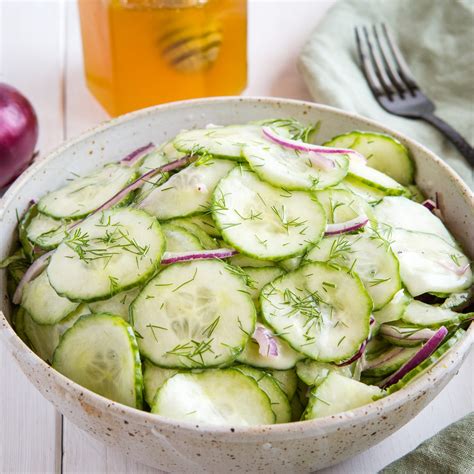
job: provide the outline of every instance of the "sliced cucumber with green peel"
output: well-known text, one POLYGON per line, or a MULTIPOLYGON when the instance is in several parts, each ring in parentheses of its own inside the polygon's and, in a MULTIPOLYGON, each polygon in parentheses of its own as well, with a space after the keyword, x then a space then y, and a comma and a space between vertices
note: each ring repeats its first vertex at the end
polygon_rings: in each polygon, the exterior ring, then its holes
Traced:
POLYGON ((238 355, 236 360, 244 364, 258 368, 284 370, 293 368, 297 362, 299 360, 303 357, 300 353, 296 351, 283 339, 277 336, 273 336, 278 349, 278 355, 276 356, 264 355, 260 354, 260 345, 252 338, 249 339, 243 351, 238 355))
POLYGON ((64 239, 67 235, 67 224, 63 221, 55 219, 39 212, 30 222, 26 230, 27 238, 34 244, 46 250, 50 250, 57 247, 64 239))
POLYGON ((207 249, 214 249, 219 247, 215 239, 208 234, 198 225, 194 222, 192 216, 187 218, 179 218, 168 221, 169 224, 176 226, 183 229, 193 236, 197 238, 202 248, 207 249))
POLYGON ((46 271, 43 271, 37 278, 26 284, 22 296, 21 305, 31 316, 34 321, 38 324, 50 325, 58 323, 79 306, 79 303, 70 301, 69 299, 59 296, 51 285, 48 278, 46 271))
POLYGON ((381 133, 354 131, 349 133, 337 136, 324 144, 324 146, 350 148, 357 151, 366 157, 369 166, 378 170, 388 175, 403 185, 407 185, 413 182, 415 167, 407 148, 396 139, 388 135, 381 133))
POLYGON ((168 379, 165 383, 157 392, 152 408, 152 413, 177 420, 210 425, 245 426, 271 424, 275 423, 275 415, 269 398, 258 386, 257 382, 252 378, 235 369, 227 369, 223 370, 210 370, 199 373, 179 373, 168 379))
POLYGON ((133 330, 121 317, 105 313, 101 313, 82 317, 69 329, 63 335, 54 353, 52 366, 61 373, 75 382, 107 398, 129 406, 142 409, 142 387, 143 383, 140 357, 136 340, 133 330))
POLYGON ((412 299, 403 288, 397 292, 389 302, 380 309, 376 311, 374 311, 373 315, 377 323, 377 324, 381 324, 390 322, 395 321, 400 319, 407 306, 412 300, 412 299))
POLYGON ((437 235, 445 240, 452 245, 457 245, 454 239, 446 228, 442 221, 424 206, 402 196, 397 197, 393 196, 386 197, 375 206, 374 212, 378 221, 389 226, 417 232, 429 233, 437 235))
POLYGON ((302 415, 305 409, 305 408, 302 404, 298 396, 294 396, 291 400, 290 403, 292 411, 292 420, 293 422, 300 421, 302 415))
POLYGON ((393 228, 388 231, 388 238, 400 264, 400 274, 404 284, 412 296, 435 292, 448 293, 461 291, 471 286, 473 280, 469 260, 459 249, 452 246, 440 237, 432 234, 393 228))
POLYGON ((326 379, 311 392, 309 402, 302 418, 308 420, 332 415, 354 409, 372 402, 383 393, 379 387, 366 385, 363 383, 341 375, 335 372, 330 372, 326 379))
POLYGON ((413 299, 407 306, 402 316, 402 319, 405 323, 418 326, 427 327, 453 326, 462 323, 463 321, 474 317, 474 312, 468 313, 458 313, 446 308, 434 305, 430 305, 413 299))
POLYGON ((414 356, 420 349, 421 344, 413 347, 392 347, 389 349, 378 354, 374 357, 367 356, 363 371, 362 373, 364 377, 381 377, 393 373, 414 356))
POLYGON ((163 184, 156 187, 138 204, 140 208, 155 216, 160 220, 164 220, 179 217, 183 217, 207 211, 210 207, 212 194, 219 180, 229 173, 229 171, 236 165, 232 161, 226 160, 216 160, 210 164, 199 165, 195 163, 190 165, 172 176, 163 184))
POLYGON ((243 254, 238 254, 228 259, 228 262, 236 266, 243 268, 264 268, 277 265, 277 263, 273 261, 256 259, 243 254))
POLYGON ((375 169, 360 163, 350 162, 349 167, 348 176, 366 185, 377 189, 381 191, 386 195, 396 196, 401 195, 408 194, 407 189, 389 176, 375 169))
POLYGON ((291 258, 285 259, 278 262, 279 266, 287 272, 296 270, 300 265, 304 257, 300 256, 296 256, 291 258))
POLYGON ((270 373, 284 392, 290 401, 294 397, 297 389, 298 378, 294 369, 282 370, 270 369, 272 370, 266 370, 266 372, 270 373))
POLYGON ((338 268, 325 263, 316 262, 304 265, 297 270, 278 278, 263 288, 260 299, 263 317, 278 335, 286 340, 294 349, 311 358, 326 362, 343 361, 352 357, 369 334, 369 319, 373 307, 371 299, 359 278, 343 268, 338 268))
POLYGON ((122 317, 125 321, 129 322, 129 308, 134 299, 137 297, 141 290, 138 286, 132 289, 117 294, 108 299, 89 303, 88 305, 92 313, 111 313, 122 317))
POLYGON ((253 171, 263 180, 277 187, 280 187, 287 191, 279 191, 283 196, 291 194, 289 190, 308 190, 313 191, 327 188, 335 185, 344 179, 347 174, 349 166, 349 159, 347 155, 338 154, 325 157, 322 163, 320 155, 313 152, 304 152, 283 147, 268 140, 258 140, 246 144, 243 148, 243 154, 253 171))
POLYGON ((235 366, 235 369, 240 371, 245 375, 254 379, 257 383, 260 389, 267 395, 270 400, 272 409, 275 414, 275 423, 286 423, 291 421, 291 407, 287 396, 273 377, 269 374, 260 370, 246 366, 235 366))
POLYGON ((287 198, 281 199, 281 190, 262 181, 246 167, 237 167, 221 180, 214 193, 212 206, 214 219, 225 241, 246 255, 263 260, 280 260, 302 254, 312 243, 316 243, 321 239, 326 227, 326 218, 322 207, 312 194, 300 191, 293 191, 287 198))
POLYGON ((267 284, 283 274, 284 272, 281 268, 274 266, 267 267, 243 267, 242 270, 248 275, 250 279, 250 283, 249 287, 251 296, 255 303, 258 308, 259 303, 259 299, 260 293, 263 287, 267 284))
POLYGON ((297 375, 304 383, 310 387, 319 385, 328 375, 332 371, 336 372, 343 376, 351 378, 352 374, 351 370, 349 366, 342 366, 340 367, 334 364, 320 362, 310 359, 306 359, 302 361, 299 361, 296 365, 296 371, 297 375))
POLYGON ((250 125, 237 125, 214 128, 183 131, 176 136, 173 142, 174 147, 178 150, 188 154, 203 155, 205 156, 210 155, 221 158, 243 161, 242 152, 242 147, 249 141, 262 139, 262 126, 249 124, 250 125))
MULTIPOLYGON (((197 215, 191 216, 185 219, 193 224, 197 226, 203 231, 210 236, 217 238, 221 236, 219 231, 216 226, 210 214, 201 214, 197 215)), ((177 219, 178 221, 181 219, 177 219)))
POLYGON ((190 262, 170 265, 163 270, 145 286, 132 305, 131 310, 133 325, 138 334, 141 353, 154 363, 163 367, 182 368, 223 366, 231 364, 243 349, 254 329, 256 320, 255 309, 244 280, 225 263, 215 260, 196 260, 190 262))
POLYGON ((38 210, 43 213, 58 219, 78 219, 86 216, 93 211, 97 209, 123 189, 137 177, 136 170, 132 167, 122 166, 118 164, 110 164, 85 177, 80 177, 63 187, 44 196, 38 203, 38 210))
POLYGON ((203 248, 198 238, 183 228, 170 224, 162 224, 161 227, 166 240, 166 252, 182 252, 196 250, 202 250, 203 248))
POLYGON ((18 226, 18 238, 24 252, 25 256, 31 261, 33 260, 33 254, 34 246, 28 238, 27 233, 27 229, 31 222, 38 214, 38 206, 31 201, 30 204, 31 204, 23 216, 19 221, 18 226))
POLYGON ((142 362, 144 389, 144 399, 151 408, 158 389, 162 387, 167 380, 179 372, 177 369, 169 369, 158 367, 146 359, 142 362))
POLYGON ((180 151, 176 149, 173 143, 173 139, 169 141, 164 143, 164 144, 160 146, 159 150, 166 158, 168 162, 174 161, 184 157, 187 153, 180 151))
POLYGON ((386 196, 385 192, 381 191, 381 190, 366 184, 361 181, 350 176, 346 176, 346 177, 340 185, 346 188, 354 194, 360 197, 365 200, 368 204, 373 205, 377 203, 386 196))
POLYGON ((358 234, 345 234, 338 236, 331 236, 323 238, 305 257, 305 261, 317 261, 328 262, 350 268, 358 274, 374 303, 374 309, 379 309, 386 305, 401 288, 401 284, 398 261, 391 249, 388 242, 377 233, 367 230, 358 234))
POLYGON ((471 286, 465 291, 450 294, 446 299, 441 305, 442 308, 451 309, 455 311, 461 311, 470 306, 474 301, 474 286, 471 286))
POLYGON ((152 276, 158 266, 165 247, 165 240, 157 220, 145 212, 130 208, 119 208, 98 213, 85 220, 71 232, 66 240, 61 243, 51 258, 47 272, 51 284, 58 294, 74 301, 96 301, 108 298, 116 294, 139 285, 152 276))
POLYGON ((82 316, 90 313, 88 306, 84 304, 79 306, 76 310, 72 312, 66 317, 56 324, 45 325, 36 323, 29 313, 23 310, 23 330, 32 348, 38 356, 49 363, 52 363, 54 352, 60 341, 60 337, 82 316))
POLYGON ((345 189, 326 189, 328 190, 319 191, 315 193, 318 200, 324 208, 327 218, 328 223, 342 223, 363 215, 367 216, 375 225, 376 220, 372 208, 368 203, 358 196, 350 191, 345 189))
POLYGON ((412 383, 441 360, 450 349, 465 335, 465 331, 462 329, 458 329, 455 333, 434 352, 430 357, 426 359, 416 367, 406 374, 396 383, 390 386, 386 391, 387 395, 391 394, 406 386, 408 383, 412 383))

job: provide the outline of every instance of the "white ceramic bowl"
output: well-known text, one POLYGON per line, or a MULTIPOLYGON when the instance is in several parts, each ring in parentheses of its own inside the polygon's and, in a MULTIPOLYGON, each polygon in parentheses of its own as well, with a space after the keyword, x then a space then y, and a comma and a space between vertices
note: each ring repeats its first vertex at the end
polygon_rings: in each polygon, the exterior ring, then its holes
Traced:
MULTIPOLYGON (((358 453, 381 441, 409 421, 435 397, 454 375, 467 355, 473 339, 473 324, 462 340, 432 369, 406 388, 386 398, 355 410, 316 420, 288 424, 250 427, 214 427, 193 425, 139 411, 108 400, 76 384, 55 371, 32 352, 16 335, 9 324, 10 306, 6 297, 6 275, 1 271, 0 334, 21 369, 42 394, 65 416, 98 439, 149 465, 171 472, 308 472, 334 464, 358 453)), ((200 127, 208 123, 231 124, 272 117, 293 117, 307 123, 322 122, 317 140, 325 140, 335 135, 355 129, 387 132, 396 137, 410 149, 417 166, 417 184, 429 196, 440 193, 447 225, 470 256, 474 258, 474 196, 452 170, 426 148, 375 122, 332 108, 311 103, 290 100, 259 98, 217 98, 172 103, 139 111, 108 122, 65 144, 49 156, 26 171, 11 187, 0 204, 0 260, 9 254, 16 225, 16 212, 22 214, 31 199, 40 197, 48 191, 63 185, 72 172, 84 174, 105 163, 119 159, 135 148, 151 141, 159 143, 174 135, 183 128, 200 127)))

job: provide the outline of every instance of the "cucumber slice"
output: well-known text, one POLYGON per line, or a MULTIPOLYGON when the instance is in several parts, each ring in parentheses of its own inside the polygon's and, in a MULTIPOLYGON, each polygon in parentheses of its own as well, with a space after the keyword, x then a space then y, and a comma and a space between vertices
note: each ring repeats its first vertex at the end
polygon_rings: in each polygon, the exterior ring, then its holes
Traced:
POLYGON ((13 309, 12 319, 12 323, 16 333, 25 344, 31 348, 36 352, 31 343, 26 335, 25 330, 25 318, 26 312, 22 307, 17 307, 13 309))
POLYGON ((470 313, 458 313, 451 310, 434 305, 430 305, 413 299, 407 306, 402 316, 402 319, 405 323, 418 326, 429 327, 452 326, 457 325, 466 320, 474 317, 474 312, 470 313))
POLYGON ((275 414, 275 423, 286 423, 291 421, 291 409, 289 401, 286 395, 271 375, 260 370, 246 366, 236 366, 235 369, 240 371, 245 375, 254 379, 257 383, 259 388, 267 395, 270 400, 272 409, 275 414))
POLYGON ((51 258, 47 271, 51 284, 58 294, 74 301, 95 301, 104 299, 139 285, 150 277, 156 270, 164 249, 165 241, 159 225, 155 218, 142 211, 129 208, 120 208, 95 214, 81 223, 57 249, 51 258))
POLYGON ((163 184, 152 190, 145 199, 140 202, 139 207, 161 220, 170 219, 177 217, 183 217, 207 211, 210 207, 212 194, 219 180, 229 173, 229 172, 236 164, 228 160, 215 160, 211 163, 207 163, 204 165, 192 164, 172 176, 163 184))
POLYGON ((22 296, 21 305, 31 316, 34 321, 39 324, 49 325, 58 323, 79 306, 79 303, 70 301, 69 299, 59 296, 51 285, 45 270, 36 278, 27 284, 26 283, 22 296))
POLYGON ((410 199, 420 204, 424 202, 426 198, 425 197, 421 190, 415 185, 408 185, 407 188, 410 194, 410 199))
POLYGON ((375 169, 360 163, 352 162, 349 165, 348 176, 360 182, 369 186, 380 190, 386 195, 392 195, 394 196, 406 194, 408 193, 407 189, 389 176, 375 169))
POLYGON ((337 265, 346 266, 356 272, 361 279, 374 304, 374 309, 379 309, 386 305, 401 288, 401 284, 398 261, 391 249, 388 242, 376 233, 368 230, 358 234, 345 234, 338 236, 324 237, 305 257, 305 261, 317 261, 330 262, 337 265))
POLYGON ((151 170, 162 166, 172 161, 169 156, 164 153, 162 149, 154 150, 144 157, 141 163, 140 168, 140 176, 151 170))
POLYGON ((255 309, 244 281, 229 265, 217 260, 197 260, 168 266, 146 285, 132 305, 131 310, 133 324, 138 334, 141 353, 155 364, 165 367, 175 368, 208 367, 229 365, 243 349, 254 329, 256 320, 255 309))
POLYGON ((176 136, 173 142, 174 147, 178 150, 185 153, 206 156, 210 155, 221 158, 225 158, 239 161, 243 161, 242 154, 242 148, 244 144, 251 140, 262 139, 261 125, 248 125, 238 125, 206 129, 202 129, 183 131, 176 136))
POLYGON ((414 354, 420 350, 421 344, 413 347, 392 347, 374 357, 367 356, 363 371, 362 373, 364 377, 378 377, 390 374, 397 370, 410 359, 414 356, 414 354))
POLYGON ((35 322, 31 315, 24 311, 23 326, 24 332, 32 348, 36 354, 48 363, 52 363, 54 352, 60 341, 60 337, 82 316, 90 313, 86 305, 81 305, 75 310, 57 324, 45 325, 39 324, 35 322))
MULTIPOLYGON (((200 214, 186 218, 186 220, 193 224, 197 226, 204 232, 210 236, 219 238, 221 236, 219 231, 216 226, 210 214, 200 214)), ((180 221, 185 219, 178 219, 175 221, 180 221)))
POLYGON ((274 266, 267 267, 243 267, 242 270, 249 276, 250 280, 249 288, 250 290, 250 294, 253 300, 256 307, 259 307, 259 298, 261 290, 264 286, 283 274, 284 272, 281 268, 274 266))
POLYGON ((214 425, 249 426, 253 425, 272 424, 276 421, 269 398, 259 387, 255 380, 234 369, 226 369, 224 370, 210 370, 199 373, 179 373, 168 379, 162 387, 157 392, 152 408, 152 413, 179 420, 214 425))
POLYGON ((267 140, 254 140, 243 147, 243 154, 253 171, 264 181, 287 190, 318 190, 333 186, 342 181, 347 174, 350 161, 346 155, 331 155, 329 159, 333 162, 334 168, 324 168, 314 159, 315 153, 294 150, 280 146, 267 140))
POLYGON ((401 379, 397 383, 392 385, 386 390, 386 394, 389 395, 404 387, 409 383, 413 382, 420 377, 435 364, 440 362, 443 357, 465 334, 464 329, 459 329, 428 358, 409 372, 401 379))
POLYGON ((238 254, 228 259, 228 262, 235 266, 243 268, 266 268, 272 266, 276 266, 277 264, 275 262, 267 260, 267 261, 254 258, 242 254, 238 254))
POLYGON ((182 152, 176 149, 173 143, 173 140, 169 140, 171 141, 166 142, 160 146, 159 150, 166 158, 167 162, 169 162, 177 160, 184 157, 187 153, 182 152))
POLYGON ((197 238, 202 248, 207 249, 214 249, 220 247, 215 240, 198 226, 197 224, 193 222, 192 217, 187 218, 179 218, 171 220, 169 223, 183 229, 193 236, 197 238))
POLYGON ((442 308, 450 309, 456 311, 461 311, 468 307, 473 303, 474 299, 474 286, 472 286, 465 291, 457 293, 453 293, 449 295, 446 299, 441 305, 442 308))
POLYGON ((213 195, 213 217, 225 240, 235 248, 252 257, 264 260, 280 260, 302 254, 311 244, 320 241, 326 227, 326 219, 322 207, 309 192, 295 191, 283 198, 281 190, 261 181, 256 174, 245 167, 239 167, 231 171, 218 185, 213 195))
POLYGON ((38 213, 31 221, 26 230, 27 238, 34 244, 46 250, 50 250, 56 248, 64 239, 67 235, 67 224, 60 220, 55 219, 44 214, 38 213))
POLYGON ((328 190, 319 191, 315 193, 318 200, 324 208, 327 218, 328 223, 340 223, 348 221, 362 215, 366 215, 372 223, 377 223, 371 206, 360 197, 348 190, 342 189, 326 189, 328 190))
POLYGON ((300 421, 302 415, 305 409, 305 408, 302 404, 298 396, 295 396, 291 399, 290 404, 292 412, 292 422, 300 421))
POLYGON ((445 293, 457 292, 472 286, 472 272, 469 266, 469 259, 459 250, 448 243, 437 235, 426 233, 410 231, 394 228, 389 231, 388 238, 392 241, 391 246, 397 256, 400 266, 400 274, 404 284, 412 296, 416 296, 426 293, 436 292, 445 293), (466 269, 461 275, 460 269, 466 269))
POLYGON ((415 167, 407 148, 397 140, 389 135, 372 132, 354 131, 346 134, 337 136, 324 144, 324 146, 351 148, 359 152, 367 158, 369 166, 378 170, 388 175, 403 185, 407 185, 413 182, 415 167))
POLYGON ((300 265, 304 257, 300 256, 296 256, 298 257, 294 257, 279 261, 279 265, 287 272, 296 270, 300 265))
POLYGON ((323 417, 351 410, 370 403, 375 400, 376 397, 381 395, 382 391, 379 387, 366 385, 362 383, 334 372, 330 372, 324 381, 319 386, 312 390, 308 405, 303 415, 302 419, 307 420, 323 417))
POLYGON ((162 387, 167 380, 179 372, 177 371, 179 370, 162 368, 155 365, 146 359, 142 363, 143 370, 144 396, 145 400, 151 408, 158 389, 162 387))
POLYGON ((384 192, 374 187, 368 185, 350 176, 346 176, 346 177, 340 185, 345 187, 354 194, 360 197, 366 201, 371 205, 374 205, 387 195, 384 192))
POLYGON ((372 302, 358 277, 345 269, 333 267, 326 263, 316 262, 304 265, 297 270, 278 278, 263 288, 260 298, 263 316, 266 321, 280 337, 284 338, 294 349, 311 358, 326 362, 341 361, 349 359, 358 349, 369 333, 369 320, 372 309, 372 302))
POLYGON ((89 303, 89 308, 92 313, 110 313, 122 317, 125 321, 129 322, 129 309, 132 302, 137 297, 141 290, 138 286, 130 290, 119 293, 108 299, 89 303))
POLYGON ((105 313, 101 313, 82 317, 69 329, 63 335, 54 353, 52 366, 61 373, 75 382, 107 398, 129 406, 142 409, 142 388, 143 384, 140 357, 136 340, 133 330, 121 317, 105 313))
POLYGON ((237 357, 237 361, 247 365, 260 368, 284 370, 293 368, 297 362, 299 360, 303 357, 300 353, 296 351, 283 339, 275 335, 275 340, 278 347, 278 356, 273 356, 261 355, 259 352, 259 344, 254 339, 250 338, 243 350, 237 357))
POLYGON ((437 235, 445 240, 453 246, 457 246, 456 242, 444 225, 442 221, 431 212, 424 206, 401 196, 397 197, 386 197, 375 206, 374 211, 377 219, 388 226, 418 232, 428 233, 437 235))
POLYGON ((265 371, 271 374, 290 401, 294 397, 297 389, 298 378, 294 369, 284 370, 277 370, 274 369, 265 371))
POLYGON ((395 321, 400 319, 406 307, 413 299, 408 295, 404 289, 403 290, 398 291, 388 303, 380 309, 376 311, 374 311, 373 315, 378 325, 385 323, 395 321))
POLYGON ((196 250, 202 250, 203 248, 198 238, 182 228, 171 224, 162 224, 161 228, 164 234, 166 241, 166 252, 182 252, 196 250))
POLYGON ((64 218, 71 219, 76 219, 84 217, 101 206, 103 204, 124 188, 137 177, 136 170, 132 167, 128 167, 117 164, 109 164, 100 169, 88 176, 78 178, 58 190, 49 193, 38 201, 38 210, 42 213, 58 219, 64 218))
POLYGON ((27 234, 27 229, 34 217, 36 217, 38 213, 38 208, 37 204, 32 204, 28 209, 23 216, 19 222, 18 227, 18 234, 19 240, 24 252, 25 256, 31 261, 33 260, 33 253, 34 247, 30 240, 28 239, 27 234))
POLYGON ((300 361, 296 364, 296 372, 298 377, 308 386, 317 386, 327 377, 330 372, 336 372, 343 376, 351 378, 352 374, 351 370, 349 366, 342 366, 340 367, 334 364, 320 362, 310 359, 307 359, 300 361))

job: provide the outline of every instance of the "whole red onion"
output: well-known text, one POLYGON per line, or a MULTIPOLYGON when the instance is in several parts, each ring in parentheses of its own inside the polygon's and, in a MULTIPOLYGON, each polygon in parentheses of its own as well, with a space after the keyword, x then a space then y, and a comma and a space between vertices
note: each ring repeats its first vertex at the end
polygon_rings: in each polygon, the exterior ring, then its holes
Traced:
POLYGON ((33 157, 34 152, 38 137, 38 123, 36 114, 30 102, 16 89, 4 83, 0 83, 0 189, 13 181, 30 163, 33 157))

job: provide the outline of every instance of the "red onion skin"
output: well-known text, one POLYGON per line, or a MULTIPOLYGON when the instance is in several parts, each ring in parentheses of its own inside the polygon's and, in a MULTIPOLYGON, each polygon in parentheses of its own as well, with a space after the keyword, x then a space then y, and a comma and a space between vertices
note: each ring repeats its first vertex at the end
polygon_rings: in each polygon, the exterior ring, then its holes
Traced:
POLYGON ((36 114, 30 102, 16 89, 4 83, 0 83, 0 188, 4 187, 9 184, 25 170, 32 160, 38 137, 38 122, 36 114))

